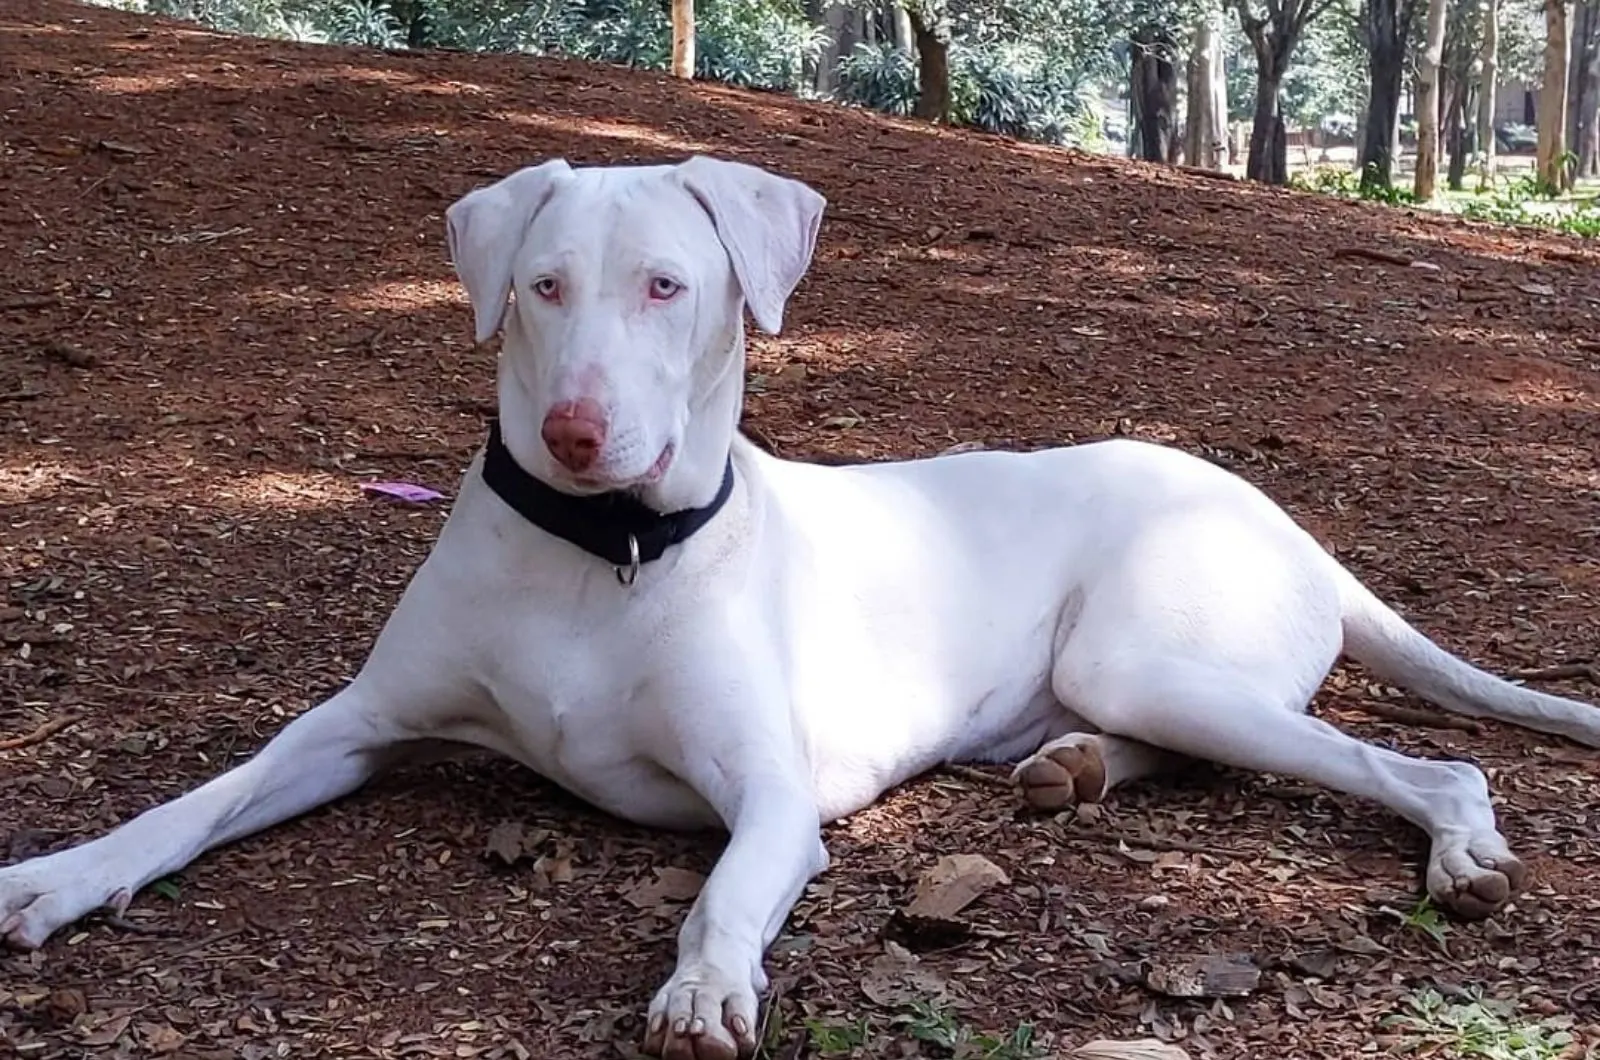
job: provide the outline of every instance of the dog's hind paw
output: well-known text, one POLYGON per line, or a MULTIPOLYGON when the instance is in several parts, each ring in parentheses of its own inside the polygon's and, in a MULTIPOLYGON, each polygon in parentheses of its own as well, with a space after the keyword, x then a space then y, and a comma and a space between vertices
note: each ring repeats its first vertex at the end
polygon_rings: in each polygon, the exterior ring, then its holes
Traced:
POLYGON ((1036 809, 1055 812, 1077 804, 1099 802, 1106 792, 1107 774, 1097 735, 1074 733, 1046 743, 1038 752, 1020 763, 1012 773, 1012 781, 1020 785, 1024 799, 1036 809))
POLYGON ((1428 891, 1437 904, 1465 920, 1485 919, 1499 910, 1523 889, 1527 873, 1524 864, 1510 852, 1501 838, 1496 834, 1492 839, 1476 838, 1464 845, 1433 852, 1428 871, 1428 891))
POLYGON ((692 967, 680 970, 660 989, 650 1007, 643 1051, 666 1060, 736 1060, 754 1055, 756 1048, 758 998, 750 983, 738 983, 711 967, 692 967))

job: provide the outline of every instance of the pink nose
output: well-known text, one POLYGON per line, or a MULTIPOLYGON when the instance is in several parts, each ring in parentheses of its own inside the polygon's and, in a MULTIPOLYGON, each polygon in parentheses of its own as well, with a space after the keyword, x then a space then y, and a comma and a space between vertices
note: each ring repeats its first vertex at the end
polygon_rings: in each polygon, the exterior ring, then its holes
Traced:
POLYGON ((576 401, 561 402, 552 407, 543 421, 541 436, 553 456, 561 465, 574 472, 583 472, 593 465, 605 440, 607 427, 605 415, 599 404, 591 398, 583 398, 576 401))

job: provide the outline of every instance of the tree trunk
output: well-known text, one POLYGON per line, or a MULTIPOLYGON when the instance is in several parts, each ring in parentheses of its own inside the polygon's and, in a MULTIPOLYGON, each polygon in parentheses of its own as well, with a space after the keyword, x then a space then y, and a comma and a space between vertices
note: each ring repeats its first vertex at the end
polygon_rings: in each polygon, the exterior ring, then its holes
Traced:
POLYGON ((693 79, 695 71, 695 50, 696 40, 694 0, 672 0, 672 74, 678 78, 693 79))
POLYGON ((1480 188, 1485 189, 1493 183, 1497 145, 1495 130, 1495 115, 1497 108, 1497 90, 1499 50, 1499 0, 1484 0, 1485 4, 1479 83, 1477 123, 1478 127, 1478 149, 1481 153, 1483 162, 1480 178, 1480 188))
MULTIPOLYGON (((1271 76, 1258 75, 1256 85, 1256 100, 1245 173, 1248 179, 1279 185, 1287 184, 1287 164, 1286 133, 1281 113, 1281 81, 1271 76)), ((1270 71, 1273 67, 1263 62, 1262 67, 1270 71)))
POLYGON ((890 9, 896 47, 908 53, 915 51, 915 34, 908 9, 899 3, 894 3, 890 9))
POLYGON ((1549 194, 1565 190, 1570 169, 1565 163, 1568 60, 1571 28, 1567 0, 1544 0, 1547 33, 1544 54, 1543 83, 1540 96, 1537 129, 1537 173, 1540 184, 1549 194))
POLYGON ((1576 175, 1586 177, 1595 175, 1600 145, 1595 142, 1595 135, 1600 132, 1595 119, 1600 112, 1600 41, 1596 38, 1600 30, 1600 0, 1589 0, 1577 9, 1571 52, 1568 137, 1571 151, 1577 156, 1576 175))
POLYGON ((1417 83, 1418 97, 1416 113, 1418 144, 1413 195, 1421 202, 1431 201, 1437 193, 1437 185, 1441 104, 1440 81, 1443 46, 1448 10, 1448 0, 1429 0, 1426 36, 1419 58, 1417 83))
MULTIPOLYGON (((818 57, 814 83, 815 91, 821 96, 830 97, 837 82, 839 61, 849 50, 847 40, 850 9, 840 4, 825 3, 822 13, 822 25, 824 29, 824 41, 818 57)), ((819 5, 823 5, 825 0, 815 0, 819 5)))
POLYGON ((1135 156, 1148 161, 1165 162, 1170 160, 1176 139, 1175 116, 1177 97, 1176 42, 1166 29, 1157 25, 1145 25, 1131 36, 1130 112, 1133 120, 1132 137, 1137 144, 1135 156))
POLYGON ((928 25, 920 12, 907 5, 907 11, 915 41, 918 60, 918 98, 913 112, 915 117, 928 121, 948 124, 950 120, 951 98, 949 81, 948 42, 933 28, 928 25))
POLYGON ((1580 117, 1578 141, 1575 145, 1578 161, 1577 172, 1584 177, 1600 176, 1600 45, 1596 45, 1589 53, 1587 66, 1584 73, 1588 88, 1584 98, 1584 108, 1580 117))
POLYGON ((1358 156, 1362 188, 1390 187, 1399 152, 1398 127, 1408 46, 1416 9, 1414 0, 1366 0, 1363 6, 1362 36, 1368 52, 1369 70, 1369 95, 1358 156))
POLYGON ((1468 154, 1471 149, 1469 131, 1466 118, 1468 111, 1469 84, 1457 76, 1451 80, 1445 114, 1445 132, 1448 154, 1447 185, 1451 191, 1460 191, 1463 187, 1468 154))
POLYGON ((1389 187, 1392 182, 1394 165, 1397 159, 1398 127, 1403 88, 1405 41, 1401 40, 1392 47, 1388 45, 1373 47, 1370 53, 1370 89, 1364 135, 1358 161, 1361 168, 1361 187, 1389 187))
POLYGON ((1207 16, 1196 24, 1187 70, 1186 89, 1187 100, 1185 157, 1187 164, 1208 169, 1220 169, 1226 154, 1226 128, 1227 116, 1221 47, 1222 36, 1214 18, 1207 16), (1223 93, 1216 91, 1219 81, 1223 84, 1223 93))

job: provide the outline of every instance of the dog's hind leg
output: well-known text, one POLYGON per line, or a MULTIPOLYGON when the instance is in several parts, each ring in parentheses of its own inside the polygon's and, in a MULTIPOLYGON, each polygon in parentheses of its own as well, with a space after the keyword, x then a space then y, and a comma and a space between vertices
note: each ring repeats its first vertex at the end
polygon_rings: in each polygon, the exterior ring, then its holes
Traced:
POLYGON ((1020 786, 1024 799, 1037 810, 1058 811, 1072 805, 1099 802, 1112 790, 1120 785, 1157 774, 1174 771, 1186 761, 1185 757, 1137 740, 1105 733, 1072 732, 1047 742, 1015 768, 1011 779, 1020 786))
POLYGON ((1271 695, 1259 676, 1154 650, 1136 666, 1098 665, 1089 681, 1081 673, 1065 681, 1072 709, 1103 730, 1164 746, 1172 751, 1233 767, 1291 776, 1378 801, 1426 831, 1432 841, 1426 876, 1428 891, 1439 904, 1465 917, 1487 917, 1520 890, 1526 872, 1498 831, 1485 777, 1479 769, 1465 762, 1416 759, 1362 742, 1305 712, 1294 695, 1271 695))
POLYGON ((184 795, 145 812, 103 836, 71 848, 0 869, 0 940, 22 948, 37 948, 51 933, 100 907, 124 908, 138 890, 164 875, 177 871, 208 849, 236 840, 353 791, 379 768, 407 735, 396 728, 374 683, 360 679, 320 705, 293 720, 254 757, 184 795))

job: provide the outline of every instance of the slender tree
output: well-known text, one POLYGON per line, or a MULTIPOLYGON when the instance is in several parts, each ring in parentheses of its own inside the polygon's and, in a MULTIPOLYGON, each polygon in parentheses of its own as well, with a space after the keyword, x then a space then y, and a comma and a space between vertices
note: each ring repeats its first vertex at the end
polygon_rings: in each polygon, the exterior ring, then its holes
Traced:
POLYGON ((1370 87, 1361 147, 1358 154, 1362 188, 1391 186, 1398 150, 1398 126, 1407 51, 1419 0, 1366 0, 1361 11, 1361 32, 1368 54, 1370 87))
POLYGON ((1552 194, 1567 190, 1571 169, 1566 163, 1567 87, 1571 24, 1568 0, 1545 0, 1546 40, 1544 54, 1543 81, 1539 102, 1537 129, 1537 180, 1546 191, 1552 194))
POLYGON ((1334 4, 1337 0, 1265 0, 1265 14, 1257 14, 1252 7, 1253 0, 1233 0, 1244 32, 1252 47, 1256 60, 1256 94, 1246 170, 1249 179, 1275 184, 1287 184, 1287 142, 1282 110, 1282 89, 1295 48, 1301 41, 1308 26, 1334 4))
POLYGON ((1417 111, 1417 155, 1413 194, 1422 202, 1430 201, 1436 195, 1440 139, 1441 73, 1448 6, 1448 0, 1429 0, 1429 6, 1426 35, 1419 61, 1417 111))
POLYGON ((1195 23, 1187 69, 1186 93, 1185 160, 1189 165, 1219 170, 1226 155, 1227 119, 1226 83, 1223 74, 1221 29, 1214 14, 1208 12, 1195 23))
POLYGON ((1493 183, 1497 145, 1495 130, 1495 113, 1497 109, 1497 85, 1499 73, 1499 0, 1484 0, 1485 7, 1479 83, 1478 114, 1478 140, 1483 162, 1480 180, 1480 190, 1488 188, 1493 183))
POLYGON ((696 30, 694 0, 672 0, 671 20, 672 28, 672 72, 674 76, 685 79, 693 79, 695 70, 696 30))

